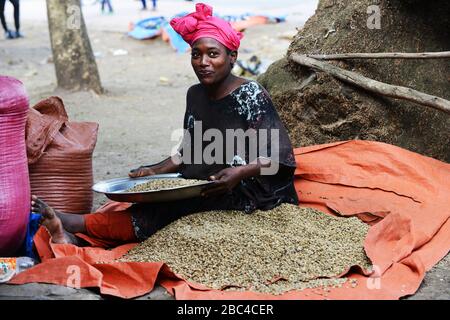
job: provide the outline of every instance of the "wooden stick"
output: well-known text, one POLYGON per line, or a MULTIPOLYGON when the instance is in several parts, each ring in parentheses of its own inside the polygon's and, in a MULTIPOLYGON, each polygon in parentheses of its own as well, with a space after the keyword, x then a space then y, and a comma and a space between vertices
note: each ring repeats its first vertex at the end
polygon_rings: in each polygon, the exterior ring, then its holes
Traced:
POLYGON ((295 54, 289 57, 293 61, 301 65, 330 74, 340 80, 362 88, 368 91, 394 98, 402 99, 437 109, 450 114, 450 101, 439 97, 434 96, 406 87, 392 85, 377 81, 358 74, 357 73, 345 70, 325 62, 322 62, 304 55, 295 54))
POLYGON ((312 55, 308 54, 307 57, 308 57, 320 60, 331 60, 354 59, 429 59, 446 58, 450 58, 450 51, 443 52, 436 52, 414 53, 356 53, 334 54, 312 55))

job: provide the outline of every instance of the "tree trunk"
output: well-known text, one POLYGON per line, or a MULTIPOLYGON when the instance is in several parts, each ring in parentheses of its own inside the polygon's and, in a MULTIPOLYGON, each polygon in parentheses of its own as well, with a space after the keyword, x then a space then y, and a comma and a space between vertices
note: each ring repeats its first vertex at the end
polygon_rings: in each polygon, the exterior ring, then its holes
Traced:
POLYGON ((450 14, 450 0, 320 0, 315 15, 310 18, 296 36, 290 46, 286 57, 275 63, 258 79, 270 93, 275 106, 286 126, 294 146, 304 146, 353 139, 375 140, 391 144, 448 162, 450 161, 450 148, 449 139, 450 117, 440 111, 448 110, 447 102, 431 97, 424 99, 436 107, 435 101, 445 102, 438 109, 417 107, 418 98, 413 103, 407 99, 391 99, 359 88, 339 80, 327 73, 319 72, 315 81, 309 81, 311 74, 310 68, 302 66, 286 58, 295 54, 319 58, 326 54, 328 58, 357 57, 366 59, 348 59, 332 61, 329 64, 387 84, 409 88, 450 101, 449 79, 450 69, 450 59, 443 58, 449 50, 450 30, 447 25, 450 14))
POLYGON ((90 43, 82 13, 80 4, 80 0, 47 0, 47 10, 50 36, 58 86, 65 89, 74 90, 92 90, 99 94, 103 92, 97 67, 90 43))

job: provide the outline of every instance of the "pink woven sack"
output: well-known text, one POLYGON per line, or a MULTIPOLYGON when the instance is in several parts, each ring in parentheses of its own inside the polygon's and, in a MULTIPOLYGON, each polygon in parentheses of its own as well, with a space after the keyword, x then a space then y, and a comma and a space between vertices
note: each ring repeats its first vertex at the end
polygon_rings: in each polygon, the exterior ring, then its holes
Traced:
POLYGON ((24 240, 30 212, 30 189, 27 158, 25 143, 25 127, 29 103, 28 96, 22 83, 18 80, 11 77, 0 76, 0 256, 7 256, 14 255, 21 246, 24 240))

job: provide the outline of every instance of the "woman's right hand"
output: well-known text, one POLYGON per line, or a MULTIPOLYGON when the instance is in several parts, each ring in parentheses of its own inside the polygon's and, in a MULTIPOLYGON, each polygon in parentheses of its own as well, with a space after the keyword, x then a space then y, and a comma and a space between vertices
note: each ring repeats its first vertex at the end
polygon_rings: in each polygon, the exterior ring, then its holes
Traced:
POLYGON ((136 178, 140 177, 149 176, 157 174, 154 169, 150 168, 151 167, 140 166, 139 168, 130 170, 129 175, 130 178, 136 178))

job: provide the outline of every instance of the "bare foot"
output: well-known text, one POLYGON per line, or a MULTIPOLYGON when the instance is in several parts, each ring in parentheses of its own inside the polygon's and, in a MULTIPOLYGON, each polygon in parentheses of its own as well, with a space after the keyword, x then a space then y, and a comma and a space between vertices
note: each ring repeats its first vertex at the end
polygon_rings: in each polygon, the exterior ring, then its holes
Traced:
POLYGON ((57 215, 57 212, 43 201, 36 196, 32 194, 31 208, 34 213, 42 214, 41 224, 47 229, 50 234, 52 238, 52 242, 60 244, 73 243, 69 234, 65 231, 62 223, 60 219, 57 215))

